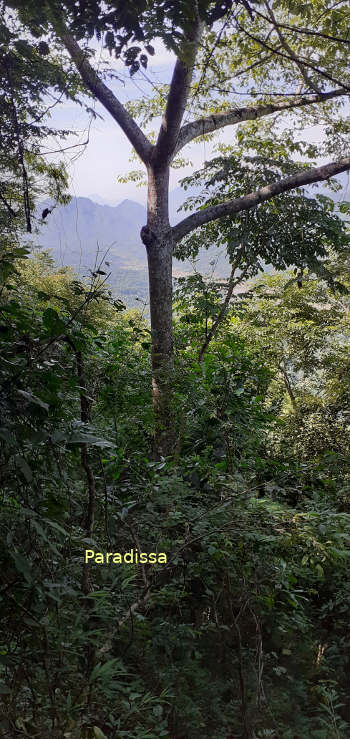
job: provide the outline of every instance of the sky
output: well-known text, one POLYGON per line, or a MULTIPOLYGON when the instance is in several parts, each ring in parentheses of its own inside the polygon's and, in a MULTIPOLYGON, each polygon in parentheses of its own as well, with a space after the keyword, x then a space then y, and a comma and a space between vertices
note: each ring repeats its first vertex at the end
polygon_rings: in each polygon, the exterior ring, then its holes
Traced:
MULTIPOLYGON (((48 147, 56 153, 47 155, 49 161, 58 161, 63 159, 67 166, 70 179, 70 191, 72 195, 88 197, 94 195, 113 205, 127 198, 144 203, 146 196, 146 187, 138 187, 133 183, 118 183, 117 177, 133 169, 142 169, 142 164, 135 160, 131 161, 132 148, 126 137, 109 113, 103 109, 99 102, 87 101, 103 119, 94 119, 80 106, 70 102, 66 102, 54 108, 50 118, 50 125, 59 129, 65 128, 77 131, 78 137, 70 137, 64 142, 57 139, 50 139, 48 147), (58 154, 57 149, 68 146, 76 147, 58 154), (85 148, 75 145, 87 140, 88 136, 89 142, 85 148)), ((151 86, 146 80, 141 80, 139 74, 134 78, 130 78, 128 71, 121 63, 112 61, 113 70, 122 76, 122 81, 107 82, 122 103, 140 96, 144 92, 151 95, 151 86)), ((159 42, 155 42, 155 58, 149 58, 149 66, 146 73, 148 78, 155 81, 166 82, 170 80, 175 56, 159 42)), ((203 147, 192 147, 196 168, 203 163, 203 147)), ((174 171, 171 182, 171 187, 176 187, 180 176, 178 171, 174 171)), ((191 168, 181 170, 181 177, 190 172, 191 168)))
MULTIPOLYGON (((142 169, 142 164, 131 160, 132 148, 124 134, 110 115, 98 102, 89 100, 88 104, 103 118, 92 119, 83 107, 67 101, 53 109, 49 124, 60 129, 65 128, 77 131, 78 137, 70 137, 64 142, 55 138, 47 142, 49 150, 55 152, 48 154, 48 161, 65 160, 69 174, 69 190, 71 195, 89 197, 94 200, 114 205, 125 199, 131 199, 144 204, 146 200, 146 187, 137 187, 134 182, 118 183, 117 178, 133 169, 142 169), (74 147, 61 152, 56 150, 68 146, 74 147), (77 146, 88 139, 87 146, 77 146)), ((112 60, 113 70, 121 77, 121 81, 108 82, 122 103, 140 96, 142 91, 150 95, 152 91, 151 85, 138 74, 134 78, 130 78, 128 71, 119 61, 112 60)), ((160 82, 170 82, 175 57, 159 42, 155 42, 155 56, 149 59, 149 66, 146 73, 148 80, 160 82)), ((172 170, 170 185, 171 189, 176 188, 181 178, 200 168, 213 152, 213 145, 200 143, 185 148, 183 155, 191 160, 191 165, 179 170, 172 170)), ((305 138, 313 142, 320 137, 319 127, 307 129, 305 138)), ((220 140, 228 143, 232 140, 233 128, 226 128, 220 134, 220 140)))

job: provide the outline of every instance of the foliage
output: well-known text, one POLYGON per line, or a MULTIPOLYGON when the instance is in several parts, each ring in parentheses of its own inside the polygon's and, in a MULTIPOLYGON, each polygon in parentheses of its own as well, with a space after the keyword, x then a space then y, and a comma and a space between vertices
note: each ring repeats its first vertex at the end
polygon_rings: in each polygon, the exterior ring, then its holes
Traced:
POLYGON ((76 74, 62 68, 60 56, 54 50, 50 54, 47 44, 29 38, 12 12, 1 2, 0 11, 0 60, 1 82, 0 123, 0 158, 1 168, 0 191, 0 216, 3 236, 7 230, 12 235, 23 227, 30 233, 35 225, 33 215, 35 198, 45 195, 57 202, 67 202, 67 172, 62 164, 48 163, 43 155, 42 142, 53 133, 59 139, 64 139, 70 131, 52 129, 48 124, 48 112, 65 97, 78 100, 79 85, 76 74))
MULTIPOLYGON (((285 458, 290 452, 298 461, 314 460, 316 466, 323 467, 324 476, 328 467, 331 478, 337 477, 338 484, 347 487, 346 461, 349 455, 348 394, 343 379, 347 370, 349 333, 348 316, 349 296, 343 291, 331 290, 325 282, 321 282, 311 274, 307 274, 299 286, 293 277, 283 274, 263 278, 241 307, 240 315, 232 318, 232 326, 258 353, 262 352, 274 378, 266 400, 267 404, 279 418, 279 428, 274 431, 277 452, 285 458)), ((334 254, 328 265, 338 274, 345 290, 348 284, 347 260, 336 258, 334 254)))
POLYGON ((38 12, 37 2, 33 0, 27 3, 15 2, 10 4, 19 9, 22 18, 29 22, 32 33, 38 37, 48 32, 50 16, 63 14, 69 20, 72 30, 78 39, 91 38, 96 34, 99 40, 104 33, 104 44, 110 54, 122 59, 132 75, 142 68, 147 68, 148 58, 156 53, 151 41, 160 36, 169 49, 178 52, 184 38, 190 30, 197 13, 209 26, 225 15, 232 5, 232 0, 221 2, 209 0, 200 0, 195 7, 184 0, 168 2, 160 0, 150 3, 143 0, 133 0, 127 3, 117 0, 102 2, 91 0, 87 3, 76 3, 71 1, 51 3, 44 12, 38 12))
MULTIPOLYGON (((307 267, 332 280, 332 276, 326 269, 324 261, 330 246, 337 252, 343 252, 348 244, 346 225, 336 212, 334 201, 321 193, 312 198, 301 187, 292 193, 286 193, 259 205, 255 209, 240 212, 234 217, 230 216, 214 221, 199 229, 181 242, 175 253, 178 258, 196 257, 200 247, 208 248, 213 244, 219 247, 225 246, 230 262, 236 271, 241 270, 242 278, 253 277, 268 264, 279 270, 294 266, 301 277, 307 267)), ((230 147, 232 154, 216 158, 205 164, 204 168, 183 180, 184 187, 200 187, 200 193, 188 198, 183 207, 188 211, 199 205, 201 209, 238 197, 244 192, 251 192, 279 179, 284 175, 291 175, 300 169, 300 163, 289 160, 287 146, 279 157, 269 158, 268 142, 264 139, 264 154, 257 149, 256 155, 244 156, 230 147)))
MULTIPOLYGON (((254 297, 216 341, 200 365, 196 360, 191 325, 179 319, 177 331, 178 357, 177 377, 178 447, 173 461, 154 462, 151 458, 152 407, 149 392, 149 328, 137 313, 107 315, 104 327, 100 310, 102 295, 91 292, 87 310, 76 313, 75 275, 57 270, 44 255, 31 266, 24 252, 16 255, 16 273, 8 274, 2 294, 1 367, 2 406, 1 449, 2 491, 1 689, 2 699, 0 735, 72 737, 195 737, 282 736, 337 737, 348 730, 347 612, 349 607, 348 554, 350 523, 346 507, 335 508, 337 482, 322 474, 320 460, 317 474, 298 465, 298 456, 276 454, 276 411, 271 413, 269 393, 276 399, 272 362, 256 338, 243 337, 245 321, 251 326, 254 297), (99 551, 166 551, 167 565, 89 565, 89 589, 84 591, 84 549, 99 551), (93 532, 87 536, 88 480, 80 452, 87 448, 88 465, 94 476, 96 493, 93 532), (90 401, 91 421, 81 422, 81 395, 90 401), (79 351, 83 358, 84 378, 76 374, 79 351)), ((284 290, 288 305, 303 292, 292 284, 284 290)), ((281 279, 271 277, 268 282, 281 292, 281 279)), ((310 280, 308 291, 327 289, 310 280)), ((332 321, 326 315, 321 326, 331 331, 332 321)), ((84 303, 85 286, 78 298, 84 303)))
MULTIPOLYGON (((185 60, 189 49, 182 43, 196 6, 187 2, 67 2, 61 3, 13 2, 28 30, 21 37, 17 18, 1 26, 1 64, 10 60, 14 73, 6 78, 0 114, 10 127, 0 143, 3 160, 0 274, 0 461, 2 516, 0 523, 1 584, 0 589, 0 736, 67 739, 183 739, 338 738, 349 733, 349 546, 350 534, 348 468, 348 295, 339 285, 349 286, 346 228, 335 215, 330 199, 285 195, 249 214, 213 225, 206 238, 227 244, 233 267, 253 276, 263 260, 281 269, 294 265, 297 273, 270 276, 227 304, 215 334, 200 353, 221 311, 225 285, 212 284, 198 275, 180 284, 176 297, 174 394, 176 411, 173 454, 156 460, 152 457, 151 331, 146 320, 135 310, 127 313, 109 291, 104 268, 93 271, 89 282, 80 281, 70 269, 56 269, 47 253, 30 258, 24 237, 39 188, 38 175, 56 183, 55 197, 64 199, 65 171, 44 167, 37 146, 46 85, 75 97, 80 87, 50 33, 50 18, 63 15, 79 40, 104 33, 106 46, 135 72, 153 52, 151 40, 159 36, 185 60), (166 552, 167 563, 100 564, 85 559, 85 549, 97 552, 166 552)), ((208 21, 191 91, 193 108, 214 113, 228 102, 225 84, 237 74, 246 82, 242 54, 252 72, 249 96, 255 96, 277 56, 262 55, 271 34, 278 41, 259 5, 206 2, 198 2, 200 14, 208 21), (224 13, 224 27, 218 41, 213 23, 224 13)), ((315 0, 306 7, 279 4, 279 19, 293 26, 306 13, 314 34, 299 28, 299 43, 288 26, 286 37, 306 62, 302 68, 281 54, 272 75, 271 97, 282 82, 326 89, 328 75, 340 77, 346 86, 343 40, 325 38, 327 30, 347 36, 346 14, 315 0), (321 72, 307 66, 316 54, 321 72)), ((253 125, 238 140, 238 148, 208 164, 195 178, 205 186, 199 205, 241 195, 241 188, 273 181, 295 171, 294 153, 313 158, 318 153, 285 135, 286 143, 266 137, 264 147, 253 125)), ((330 145, 341 146, 344 128, 332 119, 330 145)), ((189 240, 185 246, 195 256, 198 243, 189 240)))

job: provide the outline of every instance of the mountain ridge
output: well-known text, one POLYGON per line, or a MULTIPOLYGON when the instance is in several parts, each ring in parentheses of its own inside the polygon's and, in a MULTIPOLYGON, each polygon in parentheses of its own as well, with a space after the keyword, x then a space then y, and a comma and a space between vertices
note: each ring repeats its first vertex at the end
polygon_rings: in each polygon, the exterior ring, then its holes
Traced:
MULTIPOLYGON (((53 207, 49 199, 41 203, 36 213, 36 218, 39 225, 38 233, 32 238, 32 243, 50 252, 58 266, 72 266, 80 277, 89 273, 104 261, 108 260, 110 273, 109 282, 113 290, 129 304, 135 304, 136 298, 148 300, 148 283, 146 250, 140 239, 140 230, 147 220, 146 207, 140 203, 129 198, 112 205, 95 195, 101 202, 97 202, 86 196, 73 196, 68 205, 55 205, 44 224, 41 218, 43 209, 53 207)), ((213 245, 209 250, 201 249, 194 268, 202 274, 213 273, 221 279, 229 275, 229 265, 224 253, 213 245)), ((169 208, 171 221, 174 226, 186 214, 178 209, 188 196, 195 193, 194 189, 185 192, 180 186, 169 193, 169 208)), ((315 187, 336 201, 342 199, 348 190, 348 178, 343 177, 337 178, 343 188, 336 194, 323 184, 315 187)), ((174 259, 174 276, 193 274, 194 266, 187 260, 183 262, 174 259)))
MULTIPOLYGON (((140 239, 140 231, 147 219, 146 208, 137 202, 127 198, 114 206, 97 203, 84 196, 73 196, 68 205, 55 205, 43 223, 41 216, 44 209, 52 207, 52 202, 47 200, 40 203, 36 213, 38 231, 31 241, 41 249, 50 252, 58 266, 72 266, 80 277, 94 269, 106 259, 109 263, 110 276, 109 281, 111 286, 121 297, 127 296, 129 302, 136 298, 136 294, 132 298, 132 282, 134 277, 137 297, 147 298, 148 292, 147 259, 146 250, 140 239)), ((218 258, 218 250, 214 245, 209 251, 202 249, 196 267, 202 274, 212 270, 210 263, 218 258)), ((178 222, 184 215, 177 212, 181 188, 177 188, 170 196, 170 210, 173 223, 178 222)), ((184 262, 174 260, 174 276, 193 273, 193 266, 188 261, 184 262)), ((220 277, 225 277, 228 273, 227 260, 219 256, 215 274, 220 277)))

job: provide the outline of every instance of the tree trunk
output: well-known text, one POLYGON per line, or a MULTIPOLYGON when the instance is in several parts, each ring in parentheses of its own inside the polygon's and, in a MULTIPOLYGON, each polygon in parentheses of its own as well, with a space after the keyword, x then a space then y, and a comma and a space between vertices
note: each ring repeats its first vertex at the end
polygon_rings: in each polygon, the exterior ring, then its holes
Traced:
POLYGON ((173 353, 172 300, 172 266, 173 240, 169 222, 168 200, 169 168, 155 170, 151 166, 148 171, 148 210, 147 225, 141 229, 141 238, 146 247, 148 261, 152 347, 152 390, 155 426, 153 452, 155 458, 169 455, 174 447, 175 431, 172 387, 173 383, 174 358, 173 353))
POLYGON ((298 407, 294 393, 286 368, 285 360, 283 359, 279 366, 280 371, 282 375, 285 386, 293 408, 296 414, 298 411, 298 407))

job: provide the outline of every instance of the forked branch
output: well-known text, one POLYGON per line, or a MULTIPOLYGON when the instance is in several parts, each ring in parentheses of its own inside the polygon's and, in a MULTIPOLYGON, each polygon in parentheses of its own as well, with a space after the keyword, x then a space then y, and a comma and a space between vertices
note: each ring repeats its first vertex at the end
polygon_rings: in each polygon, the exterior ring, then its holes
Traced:
POLYGON ((203 28, 203 24, 197 14, 194 21, 192 31, 186 40, 183 45, 183 53, 185 57, 182 59, 178 58, 175 65, 168 95, 166 107, 159 132, 158 139, 153 154, 153 164, 156 166, 166 166, 170 163, 175 151, 181 124, 186 107, 192 79, 194 66, 197 53, 203 28))

